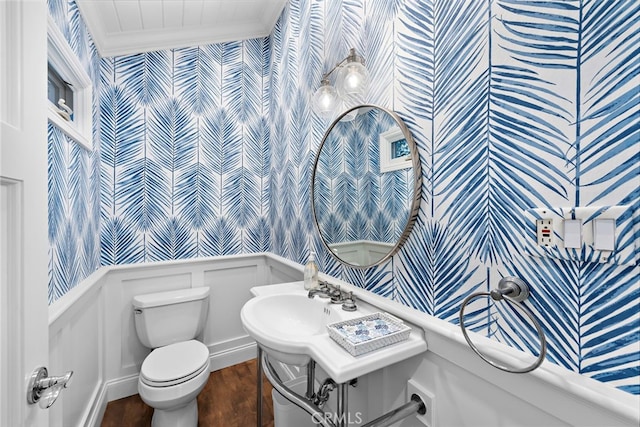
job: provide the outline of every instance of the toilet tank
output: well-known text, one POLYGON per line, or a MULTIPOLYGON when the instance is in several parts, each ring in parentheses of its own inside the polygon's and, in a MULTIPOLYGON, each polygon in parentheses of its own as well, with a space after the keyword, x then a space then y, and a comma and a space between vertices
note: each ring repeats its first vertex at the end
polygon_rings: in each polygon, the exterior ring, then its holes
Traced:
POLYGON ((209 303, 209 287, 198 287, 133 296, 134 315, 136 332, 142 344, 149 348, 157 348, 177 342, 190 340, 198 337, 203 329, 208 315, 209 303))

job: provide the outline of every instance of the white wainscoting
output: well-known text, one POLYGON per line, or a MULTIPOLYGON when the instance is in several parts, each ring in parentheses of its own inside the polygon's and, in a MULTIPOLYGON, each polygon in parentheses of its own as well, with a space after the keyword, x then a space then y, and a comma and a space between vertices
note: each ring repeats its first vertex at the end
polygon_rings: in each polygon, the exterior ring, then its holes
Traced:
MULTIPOLYGON (((255 254, 102 268, 50 306, 50 372, 56 376, 72 368, 75 372, 73 382, 51 409, 51 427, 99 426, 108 401, 136 394, 139 368, 148 351, 139 344, 134 328, 131 301, 132 295, 178 288, 208 286, 211 290, 209 321, 203 337, 211 352, 211 370, 217 370, 255 357, 255 345, 243 330, 239 315, 241 306, 251 297, 250 287, 302 280, 302 266, 272 254, 255 254)), ((428 352, 360 378, 357 387, 349 389, 351 419, 368 421, 406 402, 407 380, 412 379, 435 396, 434 427, 453 427, 501 426, 518 427, 550 426, 637 427, 640 421, 640 398, 546 361, 536 371, 521 375, 502 372, 485 363, 470 350, 457 326, 322 274, 321 279, 330 280, 353 292, 359 298, 424 329, 428 345, 428 352)), ((474 337, 482 348, 501 363, 531 363, 528 356, 482 337, 474 337)), ((398 425, 409 427, 421 425, 413 416, 398 425)), ((296 369, 283 376, 289 379, 302 373, 296 369)), ((333 395, 328 407, 336 407, 333 395)), ((324 379, 319 369, 318 380, 324 379)))
MULTIPOLYGON (((359 301, 365 301, 414 325, 423 328, 428 347, 426 352, 359 378, 356 388, 349 387, 349 416, 354 425, 362 425, 408 402, 407 387, 409 379, 435 397, 433 408, 433 427, 494 427, 498 426, 519 427, 637 427, 640 423, 640 397, 630 394, 547 361, 534 371, 526 374, 506 373, 491 366, 479 358, 468 346, 458 326, 418 311, 391 300, 354 287, 344 282, 321 275, 321 279, 340 284, 343 289, 352 290, 359 301)), ((503 365, 523 367, 531 363, 535 357, 474 334, 473 339, 483 352, 503 365)), ((414 415, 397 424, 403 427, 422 427, 414 415)), ((315 378, 321 383, 326 375, 319 366, 315 378)), ((337 408, 335 391, 327 406, 337 408)), ((274 292, 274 287, 263 291, 274 292)), ((283 285, 276 288, 285 288, 291 285, 283 285)), ((293 375, 284 375, 288 380, 293 375)))
POLYGON ((274 255, 261 253, 257 254, 107 267, 103 267, 49 307, 50 353, 50 373, 58 375, 69 370, 75 370, 71 386, 61 394, 61 398, 51 408, 51 426, 98 426, 109 401, 136 394, 139 369, 149 351, 140 344, 136 335, 131 304, 133 296, 146 293, 193 287, 208 286, 211 292, 208 322, 203 334, 203 342, 209 346, 212 371, 254 358, 256 353, 255 344, 243 329, 240 318, 240 308, 251 298, 250 287, 302 280, 302 266, 274 255))

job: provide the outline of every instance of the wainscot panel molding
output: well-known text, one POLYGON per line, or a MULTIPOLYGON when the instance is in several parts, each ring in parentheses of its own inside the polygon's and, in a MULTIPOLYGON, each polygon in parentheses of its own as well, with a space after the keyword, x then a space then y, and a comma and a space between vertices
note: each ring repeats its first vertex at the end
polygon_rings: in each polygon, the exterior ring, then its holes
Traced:
POLYGON ((138 375, 143 360, 150 351, 138 342, 133 318, 132 297, 140 294, 185 288, 207 286, 211 289, 209 316, 203 335, 203 342, 210 348, 210 370, 217 370, 254 358, 256 353, 255 343, 242 328, 239 312, 242 306, 251 296, 249 289, 253 287, 302 280, 302 266, 272 254, 254 254, 104 267, 95 272, 51 305, 49 309, 50 357, 50 372, 74 371, 73 383, 51 409, 51 426, 99 426, 108 402, 136 394, 138 375))
MULTIPOLYGON (((51 372, 74 369, 74 382, 51 409, 52 425, 99 426, 108 401, 136 394, 139 368, 147 352, 137 341, 132 315, 131 299, 134 294, 187 287, 207 286, 211 288, 211 313, 203 335, 211 353, 212 371, 255 357, 255 345, 242 328, 238 309, 251 297, 250 287, 288 282, 301 282, 303 266, 270 253, 119 266, 102 268, 50 306, 51 372), (221 333, 217 327, 222 321, 229 332, 221 333), (228 301, 230 307, 224 308, 222 301, 228 301)), ((540 368, 526 375, 508 374, 490 367, 470 350, 457 326, 322 273, 321 280, 329 280, 354 293, 359 298, 424 329, 429 349, 422 354, 359 379, 359 386, 349 390, 353 411, 361 411, 363 418, 372 419, 405 402, 407 381, 411 379, 436 396, 434 413, 438 424, 468 427, 480 425, 539 426, 564 426, 568 425, 626 427, 637 426, 640 421, 640 401, 638 397, 545 361, 540 368)), ((478 336, 480 348, 502 363, 527 363, 529 355, 478 336)), ((284 367, 284 377, 293 378, 301 372, 297 369, 284 367)), ((415 427, 415 419, 407 419, 401 426, 415 427)))

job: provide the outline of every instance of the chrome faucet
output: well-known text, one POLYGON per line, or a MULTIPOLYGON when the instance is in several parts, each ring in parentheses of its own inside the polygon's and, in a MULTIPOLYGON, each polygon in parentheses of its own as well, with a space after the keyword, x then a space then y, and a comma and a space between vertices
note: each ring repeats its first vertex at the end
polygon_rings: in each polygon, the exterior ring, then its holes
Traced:
POLYGON ((317 287, 309 290, 308 294, 308 298, 313 298, 316 294, 321 298, 331 298, 331 294, 333 287, 329 283, 325 281, 321 281, 317 287))
POLYGON ((312 299, 313 297, 317 295, 321 298, 330 298, 328 288, 322 287, 320 286, 309 290, 308 294, 308 298, 312 299))
POLYGON ((356 304, 356 299, 352 292, 343 292, 338 285, 333 285, 327 282, 320 282, 319 287, 309 290, 308 294, 308 298, 312 298, 317 295, 322 298, 330 298, 332 304, 342 304, 342 309, 346 311, 354 311, 357 309, 356 304))

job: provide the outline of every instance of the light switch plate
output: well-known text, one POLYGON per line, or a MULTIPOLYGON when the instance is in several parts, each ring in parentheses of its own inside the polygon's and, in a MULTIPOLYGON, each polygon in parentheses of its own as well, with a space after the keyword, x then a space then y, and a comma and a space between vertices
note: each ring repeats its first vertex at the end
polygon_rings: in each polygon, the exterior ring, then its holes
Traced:
POLYGON ((563 229, 563 238, 564 248, 581 249, 582 245, 582 229, 583 227, 582 220, 578 219, 565 219, 563 222, 564 231, 563 229))
POLYGON ((615 242, 616 232, 615 234, 616 222, 614 219, 593 219, 593 225, 594 247, 596 250, 611 251, 615 250, 615 242))
POLYGON ((526 227, 522 234, 522 247, 530 256, 562 259, 571 261, 596 262, 623 265, 636 265, 640 260, 640 251, 636 251, 634 239, 624 236, 623 230, 634 230, 633 224, 635 212, 632 206, 623 205, 619 206, 562 207, 552 208, 537 208, 527 209, 523 212, 526 223, 526 227), (613 220, 615 224, 613 239, 596 243, 594 239, 594 224, 595 220, 613 220), (547 245, 539 245, 538 221, 542 219, 552 219, 554 241, 547 245), (582 222, 580 245, 575 239, 575 232, 565 236, 565 221, 578 220, 582 222), (614 250, 599 248, 611 248, 612 242, 614 250))

